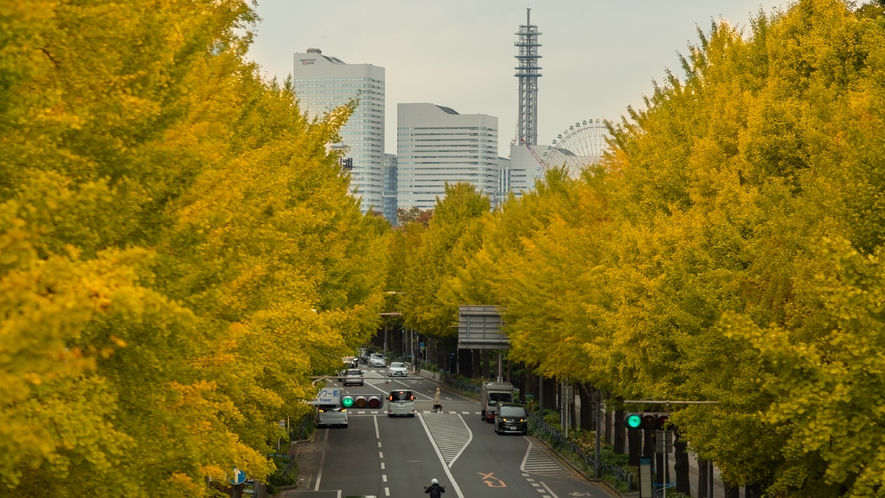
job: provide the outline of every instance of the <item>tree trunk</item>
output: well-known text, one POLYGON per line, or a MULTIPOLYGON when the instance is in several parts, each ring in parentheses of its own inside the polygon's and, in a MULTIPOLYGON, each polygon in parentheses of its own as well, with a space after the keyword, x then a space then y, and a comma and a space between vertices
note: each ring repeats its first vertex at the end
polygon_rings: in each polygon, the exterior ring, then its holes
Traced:
POLYGON ((490 367, 489 362, 490 364, 489 354, 488 350, 482 350, 481 356, 482 364, 482 373, 483 379, 487 380, 491 378, 490 375, 490 367))
MULTIPOLYGON (((641 455, 642 439, 642 434, 640 429, 627 429, 627 436, 629 440, 628 448, 629 452, 628 459, 629 466, 639 467, 639 459, 641 455)), ((623 437, 621 437, 622 450, 621 454, 623 454, 623 443, 624 445, 623 437)))
POLYGON ((478 375, 482 375, 481 355, 480 350, 471 350, 472 354, 472 366, 473 368, 471 377, 474 377, 478 375))
POLYGON ((698 492, 698 498, 707 498, 708 483, 708 479, 709 461, 698 458, 697 461, 699 473, 698 478, 697 486, 698 492))
POLYGON ((727 482, 723 481, 724 489, 724 498, 740 498, 740 486, 733 486, 727 482))
POLYGON ((745 486, 745 498, 761 498, 762 495, 760 487, 758 484, 749 484, 745 486))
POLYGON ((547 410, 547 409, 557 411, 556 381, 555 379, 543 378, 542 387, 544 391, 543 397, 544 409, 547 410))
MULTIPOLYGON (((614 432, 613 437, 614 439, 613 450, 615 454, 625 454, 625 430, 626 430, 624 421, 626 414, 624 409, 617 409, 614 414, 614 432)), ((623 398, 619 396, 617 400, 622 402, 623 398)), ((638 465, 638 459, 637 463, 632 465, 638 465)))
POLYGON ((691 492, 689 468, 689 456, 687 452, 687 444, 680 435, 678 431, 674 431, 674 436, 676 439, 674 443, 675 457, 676 491, 690 496, 691 492))
POLYGON ((580 421, 580 427, 585 430, 593 430, 594 426, 592 420, 592 412, 593 408, 592 391, 584 383, 579 383, 577 386, 577 391, 581 401, 579 417, 580 421))
MULTIPOLYGON (((608 402, 606 407, 604 415, 604 437, 603 441, 609 445, 613 445, 614 439, 614 433, 612 411, 608 407, 608 402)), ((608 393, 603 393, 606 398, 608 393)))
POLYGON ((652 466, 656 467, 655 452, 654 430, 648 430, 642 429, 643 436, 642 447, 642 451, 641 453, 643 457, 652 458, 652 466))
POLYGON ((458 372, 467 377, 472 377, 471 372, 470 363, 471 359, 470 350, 464 349, 460 349, 457 356, 458 362, 458 372))

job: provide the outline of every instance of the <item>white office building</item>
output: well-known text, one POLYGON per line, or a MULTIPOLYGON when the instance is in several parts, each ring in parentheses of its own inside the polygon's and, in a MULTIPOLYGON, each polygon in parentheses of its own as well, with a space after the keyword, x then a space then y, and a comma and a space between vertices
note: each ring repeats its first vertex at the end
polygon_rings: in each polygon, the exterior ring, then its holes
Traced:
POLYGON ((543 176, 542 166, 538 156, 538 149, 543 148, 540 146, 529 146, 525 144, 515 145, 510 145, 510 160, 507 166, 507 171, 502 171, 502 177, 506 177, 505 191, 513 191, 517 197, 521 197, 523 193, 533 190, 535 186, 535 182, 543 176))
POLYGON ((361 208, 364 214, 371 208, 377 212, 383 211, 384 172, 385 84, 385 69, 371 64, 347 64, 337 58, 323 55, 319 49, 311 48, 306 53, 294 53, 293 83, 302 111, 307 111, 310 116, 321 115, 355 98, 359 98, 359 105, 340 133, 343 143, 347 148, 345 164, 351 169, 351 191, 362 199, 361 208))
POLYGON ((498 118, 482 114, 461 114, 450 108, 428 103, 398 104, 397 121, 397 208, 407 209, 415 205, 422 210, 434 208, 437 196, 443 198, 445 191, 445 183, 469 182, 493 200, 499 191, 498 118))

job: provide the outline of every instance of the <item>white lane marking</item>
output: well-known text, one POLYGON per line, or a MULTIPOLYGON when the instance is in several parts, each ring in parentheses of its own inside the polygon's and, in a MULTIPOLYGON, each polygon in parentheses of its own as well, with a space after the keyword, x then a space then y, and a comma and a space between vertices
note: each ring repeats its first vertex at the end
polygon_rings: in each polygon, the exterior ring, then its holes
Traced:
POLYGON ((550 494, 553 498, 558 498, 558 496, 543 482, 540 483, 544 486, 544 487, 550 494))
POLYGON ((390 496, 389 488, 387 487, 385 487, 385 496, 390 496))
POLYGON ((525 473, 553 476, 563 475, 565 472, 562 467, 538 447, 529 442, 529 445, 520 468, 521 471, 525 473))
POLYGON ((380 441, 379 440, 377 444, 379 449, 380 447, 381 449, 382 445, 380 441))
POLYGON ((379 452, 379 458, 383 459, 383 452, 379 452))
POLYGON ((381 462, 381 469, 384 470, 385 470, 385 463, 383 462, 381 462))
MULTIPOLYGON (((375 431, 376 439, 380 439, 380 435, 378 426, 377 417, 373 417, 374 421, 375 431)), ((379 443, 379 448, 380 446, 380 441, 379 443)))
POLYGON ((387 475, 385 474, 381 476, 383 477, 382 478, 383 482, 387 482, 387 475))
POLYGON ((433 445, 435 451, 443 467, 444 471, 448 477, 452 487, 453 487, 459 498, 464 498, 464 496, 453 476, 433 438, 433 437, 424 419, 423 415, 419 414, 418 417, 422 424, 429 439, 433 445))
MULTIPOLYGON (((315 491, 319 491, 320 489, 320 481, 323 477, 323 462, 324 461, 320 460, 320 470, 317 474, 317 485, 312 489, 315 491)), ((322 456, 326 456, 325 452, 322 456)))

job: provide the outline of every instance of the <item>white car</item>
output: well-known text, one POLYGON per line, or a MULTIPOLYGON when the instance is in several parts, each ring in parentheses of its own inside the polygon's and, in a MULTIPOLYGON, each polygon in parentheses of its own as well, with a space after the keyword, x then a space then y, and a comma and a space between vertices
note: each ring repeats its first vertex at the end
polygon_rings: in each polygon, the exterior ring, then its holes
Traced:
POLYGON ((383 354, 375 353, 370 356, 368 361, 369 367, 386 367, 386 359, 383 354))
POLYGON ((406 377, 408 376, 408 372, 405 363, 401 362, 392 362, 389 367, 387 373, 387 377, 393 377, 397 376, 406 377))

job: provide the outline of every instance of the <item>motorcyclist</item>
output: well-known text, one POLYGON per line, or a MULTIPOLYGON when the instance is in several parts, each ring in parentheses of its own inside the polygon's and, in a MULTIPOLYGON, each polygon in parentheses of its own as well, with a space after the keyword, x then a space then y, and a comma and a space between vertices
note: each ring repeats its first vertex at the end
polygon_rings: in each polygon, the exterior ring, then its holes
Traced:
POLYGON ((425 493, 429 494, 431 498, 441 498, 441 494, 445 492, 445 488, 439 484, 437 479, 433 478, 431 481, 431 485, 425 489, 425 493))

